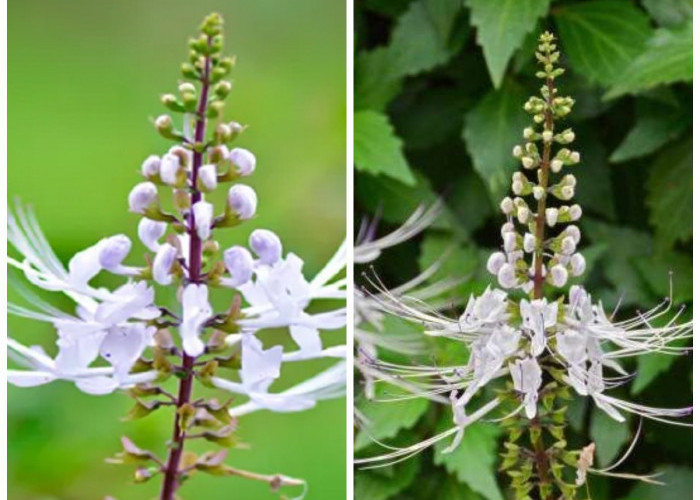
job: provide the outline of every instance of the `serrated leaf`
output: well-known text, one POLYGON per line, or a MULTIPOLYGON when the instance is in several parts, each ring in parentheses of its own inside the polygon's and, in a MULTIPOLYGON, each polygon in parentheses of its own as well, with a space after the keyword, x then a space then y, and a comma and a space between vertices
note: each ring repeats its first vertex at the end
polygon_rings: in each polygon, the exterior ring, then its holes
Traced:
MULTIPOLYGON (((420 205, 429 206, 438 200, 429 183, 421 174, 416 172, 414 176, 416 180, 416 185, 410 187, 402 183, 398 183, 392 179, 383 175, 376 177, 363 174, 355 175, 355 194, 366 210, 373 212, 365 215, 371 215, 380 212, 383 220, 396 224, 403 224, 406 220, 420 205)), ((431 227, 446 229, 451 228, 451 222, 446 215, 440 215, 431 227)))
POLYGON ((528 125, 528 119, 522 108, 526 95, 520 87, 507 83, 499 90, 491 92, 484 97, 475 108, 467 113, 463 135, 475 169, 488 186, 494 201, 499 201, 509 188, 511 173, 518 168, 517 162, 512 156, 512 149, 522 135, 522 129, 528 125))
POLYGON ((668 29, 664 28, 656 30, 652 38, 648 43, 644 51, 636 57, 632 63, 624 70, 614 82, 612 89, 606 93, 605 99, 613 98, 628 93, 635 94, 657 86, 679 82, 691 82, 693 75, 693 46, 692 23, 690 22, 683 26, 675 29, 668 29))
POLYGON ((418 471, 418 461, 415 459, 411 459, 389 467, 375 470, 360 470, 355 472, 354 477, 354 486, 355 498, 358 500, 384 500, 400 492, 409 486, 414 479, 418 471))
POLYGON ((391 65, 384 69, 392 76, 396 77, 411 76, 430 69, 445 63, 456 53, 460 45, 460 40, 452 37, 454 24, 458 14, 462 8, 462 0, 415 0, 398 20, 391 39, 389 50, 391 57, 391 65))
POLYGON ((656 378, 668 370, 677 358, 674 356, 659 354, 648 354, 638 358, 637 371, 630 391, 634 395, 638 394, 651 384, 656 378))
POLYGON ((439 465, 444 465, 448 471, 455 474, 460 481, 466 484, 473 490, 489 500, 504 500, 494 474, 497 456, 498 438, 501 431, 494 425, 475 423, 465 428, 463 440, 456 450, 448 454, 441 452, 449 443, 438 445, 434 448, 434 464, 439 465))
POLYGON ((402 182, 408 185, 415 185, 415 179, 404 157, 402 150, 402 142, 394 133, 393 128, 385 114, 374 111, 367 110, 354 113, 354 155, 355 169, 376 175, 382 174, 402 182))
MULTIPOLYGON (((381 441, 396 436, 401 429, 412 427, 429 407, 429 401, 423 398, 417 398, 386 402, 378 401, 370 401, 362 397, 356 404, 356 408, 367 420, 366 427, 358 432, 355 438, 354 449, 359 450, 371 444, 376 440, 381 441)), ((403 390, 393 385, 377 382, 375 392, 377 399, 384 399, 406 394, 403 390)))
POLYGON ((645 101, 641 101, 638 106, 636 123, 624 139, 613 152, 609 158, 611 162, 623 162, 635 158, 639 158, 654 152, 672 140, 678 137, 689 125, 681 109, 645 101))
POLYGON ((609 85, 620 81, 620 73, 644 50, 644 45, 651 36, 652 32, 648 17, 629 0, 594 0, 563 5, 554 13, 559 35, 563 43, 564 53, 572 68, 595 82, 609 85))
POLYGON ((690 140, 680 143, 676 143, 670 146, 660 153, 650 172, 647 184, 648 193, 647 202, 650 209, 649 221, 655 229, 655 239, 660 248, 668 248, 678 241, 684 242, 689 241, 692 236, 692 199, 693 195, 692 184, 692 144, 690 140))
POLYGON ((656 22, 663 26, 669 27, 676 26, 683 24, 689 20, 692 20, 692 11, 693 9, 692 0, 641 0, 642 4, 656 22))
POLYGON ((628 430, 626 422, 617 422, 601 411, 596 408, 593 413, 590 430, 590 436, 595 443, 596 463, 596 468, 602 468, 610 464, 619 453, 628 438, 628 430))
POLYGON ((583 221, 583 231, 590 241, 608 243, 605 253, 601 257, 601 264, 607 281, 615 288, 608 293, 607 299, 613 303, 622 298, 622 304, 631 304, 648 305, 656 303, 655 297, 650 293, 646 284, 635 267, 633 259, 651 256, 653 245, 651 235, 633 228, 612 225, 588 219, 583 221), (622 244, 614 244, 618 241, 622 244))
POLYGON ((399 92, 401 88, 401 79, 385 70, 390 66, 392 56, 387 47, 382 47, 369 51, 364 51, 357 54, 355 61, 354 104, 356 110, 373 109, 381 112, 385 107, 399 92))
POLYGON ((498 2, 491 0, 467 0, 467 4, 471 9, 471 23, 477 28, 477 43, 482 47, 488 70, 495 88, 500 87, 508 62, 513 54, 520 46, 528 33, 532 32, 537 25, 538 19, 546 14, 551 0, 505 0, 498 2))
POLYGON ((666 499, 670 500, 691 499, 693 496, 693 473, 691 468, 679 466, 665 466, 658 470, 661 474, 659 478, 664 484, 660 485, 645 484, 641 482, 636 483, 629 494, 623 500, 657 500, 666 499))

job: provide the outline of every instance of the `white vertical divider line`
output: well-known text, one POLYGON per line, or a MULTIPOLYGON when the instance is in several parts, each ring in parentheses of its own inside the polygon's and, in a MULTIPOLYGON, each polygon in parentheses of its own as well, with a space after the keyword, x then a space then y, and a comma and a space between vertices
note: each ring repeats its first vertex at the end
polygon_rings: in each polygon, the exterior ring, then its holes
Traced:
POLYGON ((354 436, 353 420, 354 416, 354 385, 353 381, 354 365, 353 361, 354 343, 354 218, 353 136, 354 126, 353 116, 354 108, 354 7, 353 0, 346 0, 346 168, 346 232, 348 241, 347 264, 346 270, 347 276, 347 325, 346 330, 347 340, 346 415, 346 499, 350 500, 354 498, 353 450, 354 436))

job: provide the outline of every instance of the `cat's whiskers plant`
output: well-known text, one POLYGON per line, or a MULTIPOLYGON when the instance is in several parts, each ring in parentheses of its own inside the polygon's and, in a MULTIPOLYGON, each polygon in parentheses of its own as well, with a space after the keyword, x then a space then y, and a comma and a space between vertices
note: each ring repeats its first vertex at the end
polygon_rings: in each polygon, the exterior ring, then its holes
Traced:
MULTIPOLYGON (((512 152, 524 169, 513 174, 512 185, 513 197, 504 198, 500 206, 507 219, 501 230, 503 248, 489 257, 486 267, 504 290, 488 288, 480 297, 470 297, 464 313, 455 320, 403 295, 397 295, 379 286, 374 298, 382 311, 422 325, 425 335, 448 338, 463 343, 471 353, 467 364, 461 367, 374 365, 392 379, 410 379, 415 390, 411 397, 429 397, 448 393, 453 416, 453 426, 441 433, 406 448, 394 448, 387 454, 356 460, 364 466, 375 467, 402 461, 441 441, 453 438, 443 453, 453 452, 460 444, 466 427, 477 421, 498 422, 506 432, 501 468, 510 478, 513 497, 518 500, 537 498, 543 500, 574 499, 587 473, 612 474, 611 469, 594 469, 591 446, 579 451, 567 449, 566 401, 576 396, 590 397, 598 408, 620 423, 625 421, 625 414, 678 425, 691 425, 682 419, 691 413, 691 408, 670 409, 654 408, 614 397, 608 392, 631 379, 619 360, 655 353, 681 355, 689 350, 677 344, 692 337, 692 322, 680 323, 669 299, 648 312, 623 321, 613 321, 580 285, 566 286, 570 278, 583 275, 586 259, 576 250, 582 235, 574 223, 582 217, 581 206, 569 203, 575 195, 576 177, 563 169, 579 164, 582 155, 568 147, 576 137, 571 129, 560 130, 555 125, 572 111, 574 99, 560 96, 554 82, 563 72, 552 33, 541 34, 536 56, 541 67, 536 76, 544 81, 539 96, 528 99, 523 109, 532 115, 533 125, 524 130, 525 145, 516 145, 512 152)), ((622 477, 649 478, 618 474, 622 477)))
POLYGON ((181 484, 196 472, 243 477, 267 482, 275 490, 283 486, 305 486, 304 481, 277 474, 263 475, 225 465, 226 450, 208 452, 200 456, 186 450, 186 443, 197 438, 225 447, 237 445, 237 417, 262 409, 287 413, 312 408, 317 401, 342 395, 345 387, 345 345, 323 348, 319 330, 342 328, 347 320, 344 304, 327 312, 306 313, 307 306, 315 299, 345 300, 345 278, 336 279, 346 266, 345 244, 310 282, 302 274, 303 261, 291 252, 285 256, 279 236, 266 229, 255 229, 248 240, 255 257, 244 246, 234 246, 222 252, 214 235, 221 229, 235 227, 255 217, 258 197, 252 188, 238 181, 254 173, 257 158, 248 149, 227 147, 246 129, 238 123, 221 121, 224 104, 232 86, 226 79, 235 60, 223 56, 223 19, 216 13, 205 18, 198 36, 190 40, 190 58, 182 67, 183 82, 178 87, 179 96, 165 94, 161 101, 169 110, 184 117, 181 131, 168 113, 154 120, 159 135, 175 143, 164 156, 149 156, 140 169, 145 180, 133 188, 128 197, 129 211, 141 215, 137 236, 148 250, 145 266, 124 265, 132 243, 126 235, 111 236, 76 254, 65 268, 46 241, 32 212, 19 206, 8 218, 8 240, 21 256, 7 262, 40 289, 64 293, 77 304, 76 314, 66 313, 24 291, 32 308, 10 304, 9 313, 53 324, 58 334, 58 353, 54 359, 38 347, 27 347, 11 337, 7 341, 9 355, 26 370, 8 370, 8 382, 25 387, 66 379, 88 394, 107 394, 122 388, 137 401, 127 418, 141 418, 161 408, 174 409, 172 433, 165 458, 137 446, 127 438, 122 438, 123 450, 109 462, 137 464, 135 480, 140 483, 159 476, 162 481, 160 500, 173 500, 181 484), (280 377, 283 363, 336 357, 336 364, 305 381, 281 392, 270 392, 271 385, 280 377), (282 344, 265 348, 257 335, 262 329, 287 327, 299 349, 285 353, 282 344), (196 383, 246 397, 248 401, 205 399, 195 396, 196 383), (169 288, 181 306, 176 312, 156 304, 154 285, 169 288), (128 278, 127 283, 113 290, 90 284, 101 271, 128 278), (229 309, 216 313, 210 304, 210 289, 233 291, 229 309), (224 209, 219 214, 205 196, 231 182, 224 209), (178 391, 172 395, 163 384, 172 377, 178 391), (180 343, 173 339, 172 330, 179 332, 180 343), (162 202, 171 197, 172 209, 162 202))

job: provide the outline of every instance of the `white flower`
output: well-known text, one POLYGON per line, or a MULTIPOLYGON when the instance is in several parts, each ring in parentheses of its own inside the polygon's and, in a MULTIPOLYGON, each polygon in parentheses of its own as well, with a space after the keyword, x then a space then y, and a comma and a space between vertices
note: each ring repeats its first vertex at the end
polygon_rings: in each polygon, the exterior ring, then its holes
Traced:
POLYGON ((517 360, 509 365, 509 367, 515 390, 524 395, 523 402, 527 417, 531 419, 536 416, 537 408, 538 393, 542 382, 542 371, 536 359, 528 357, 522 360, 517 360))
POLYGON ((138 235, 141 242, 150 250, 156 252, 159 246, 159 241, 163 236, 168 228, 167 223, 153 220, 146 218, 142 218, 138 226, 138 235))
POLYGON ((253 274, 254 261, 250 253, 246 248, 239 246, 233 246, 225 251, 223 257, 225 265, 231 277, 222 279, 222 283, 229 287, 236 288, 248 282, 252 278, 253 274))
POLYGON ((268 265, 272 265, 276 263, 281 259, 282 251, 282 244, 278 236, 271 231, 263 229, 257 229, 251 233, 249 240, 249 244, 262 263, 268 265))
POLYGON ((241 148, 234 148, 230 153, 229 159, 234 164, 239 175, 244 176, 249 176, 254 172, 256 165, 256 158, 254 154, 248 150, 241 148))
POLYGON ((509 253, 515 251, 517 246, 517 240, 516 233, 511 232, 504 234, 503 239, 504 243, 503 247, 505 252, 509 253))
POLYGON ((505 288, 514 288, 518 283, 517 278, 515 272, 515 268, 511 263, 506 263, 499 269, 497 278, 499 285, 505 288))
POLYGON ((206 285, 191 283, 186 286, 182 294, 182 309, 183 313, 182 322, 180 326, 180 333, 182 340, 183 349, 187 355, 194 357, 201 355, 204 351, 204 344, 200 338, 200 333, 205 323, 212 315, 212 309, 208 300, 208 289, 206 285))
POLYGON ((510 215, 513 212, 514 208, 513 200, 509 197, 504 197, 500 204, 500 208, 502 212, 506 215, 510 215))
POLYGON ((550 269, 549 276, 553 285, 557 287, 562 287, 566 284, 568 277, 568 273, 565 267, 561 264, 557 264, 550 269))
POLYGON ((547 208, 545 212, 545 214, 546 222, 548 226, 553 227, 557 222, 559 213, 558 209, 554 208, 547 208))
POLYGON ((574 277, 581 276, 585 271, 586 267, 586 263, 585 259, 582 254, 578 253, 572 255, 569 263, 571 267, 571 272, 574 277))
POLYGON ((195 225, 198 237, 202 240, 207 240, 211 235, 211 231, 213 219, 213 205, 205 201, 202 200, 195 203, 192 207, 195 225))
POLYGON ((217 172, 216 165, 211 164, 207 164, 201 166, 198 170, 198 177, 201 182, 202 186, 208 191, 212 191, 216 189, 218 184, 217 177, 217 172))
POLYGON ((546 333, 546 329, 556 326, 558 306, 556 302, 548 304, 546 299, 541 299, 529 301, 523 299, 520 303, 520 311, 523 322, 523 327, 530 332, 531 338, 531 355, 535 357, 539 356, 544 350, 547 342, 546 333))
POLYGON ((119 270, 123 261, 131 250, 131 240, 125 235, 116 235, 106 238, 101 242, 98 256, 98 260, 101 267, 102 268, 113 272, 119 270))
POLYGON ((242 184, 236 184, 230 188, 227 199, 229 208, 235 213, 240 220, 246 220, 251 218, 255 215, 257 206, 257 196, 254 190, 249 186, 242 184))
POLYGON ((487 324, 496 324, 507 320, 508 315, 506 311, 507 301, 507 293, 497 289, 491 290, 489 286, 482 295, 475 298, 471 296, 465 309, 459 319, 459 330, 464 332, 480 329, 487 324))
POLYGON ((144 214, 147 209, 157 202, 158 196, 158 192, 156 186, 151 182, 143 182, 136 185, 131 191, 128 198, 129 204, 129 211, 140 214, 144 214))
POLYGON ((152 269, 153 278, 158 284, 166 286, 172 283, 172 269, 178 254, 177 248, 167 242, 159 246, 154 259, 152 269))
POLYGON ((156 329, 155 327, 148 327, 141 323, 133 323, 123 326, 115 326, 109 329, 100 346, 100 355, 114 367, 114 374, 118 381, 124 381, 128 380, 129 371, 151 341, 156 329))

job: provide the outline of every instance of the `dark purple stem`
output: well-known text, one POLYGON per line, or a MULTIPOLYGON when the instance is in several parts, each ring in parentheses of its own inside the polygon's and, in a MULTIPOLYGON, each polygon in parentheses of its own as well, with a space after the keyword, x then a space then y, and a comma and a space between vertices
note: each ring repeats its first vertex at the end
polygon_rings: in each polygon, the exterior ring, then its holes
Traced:
MULTIPOLYGON (((180 484, 180 473, 179 467, 184 447, 186 434, 184 429, 180 429, 179 414, 176 412, 170 450, 165 470, 165 475, 163 481, 160 500, 174 500, 176 491, 180 484)), ((211 64, 208 56, 205 61, 204 73, 201 80, 202 88, 197 110, 194 142, 198 149, 203 144, 206 131, 206 112, 210 84, 209 80, 211 64)), ((193 210, 189 210, 188 229, 190 237, 190 249, 188 273, 188 279, 190 283, 197 283, 201 282, 202 243, 196 231, 193 210)), ((182 370, 185 375, 180 381, 177 402, 178 409, 190 402, 194 375, 193 370, 196 359, 183 352, 182 357, 182 370)), ((203 152, 194 150, 193 155, 193 166, 191 184, 191 206, 201 200, 201 193, 197 188, 198 171, 202 164, 203 152)))

